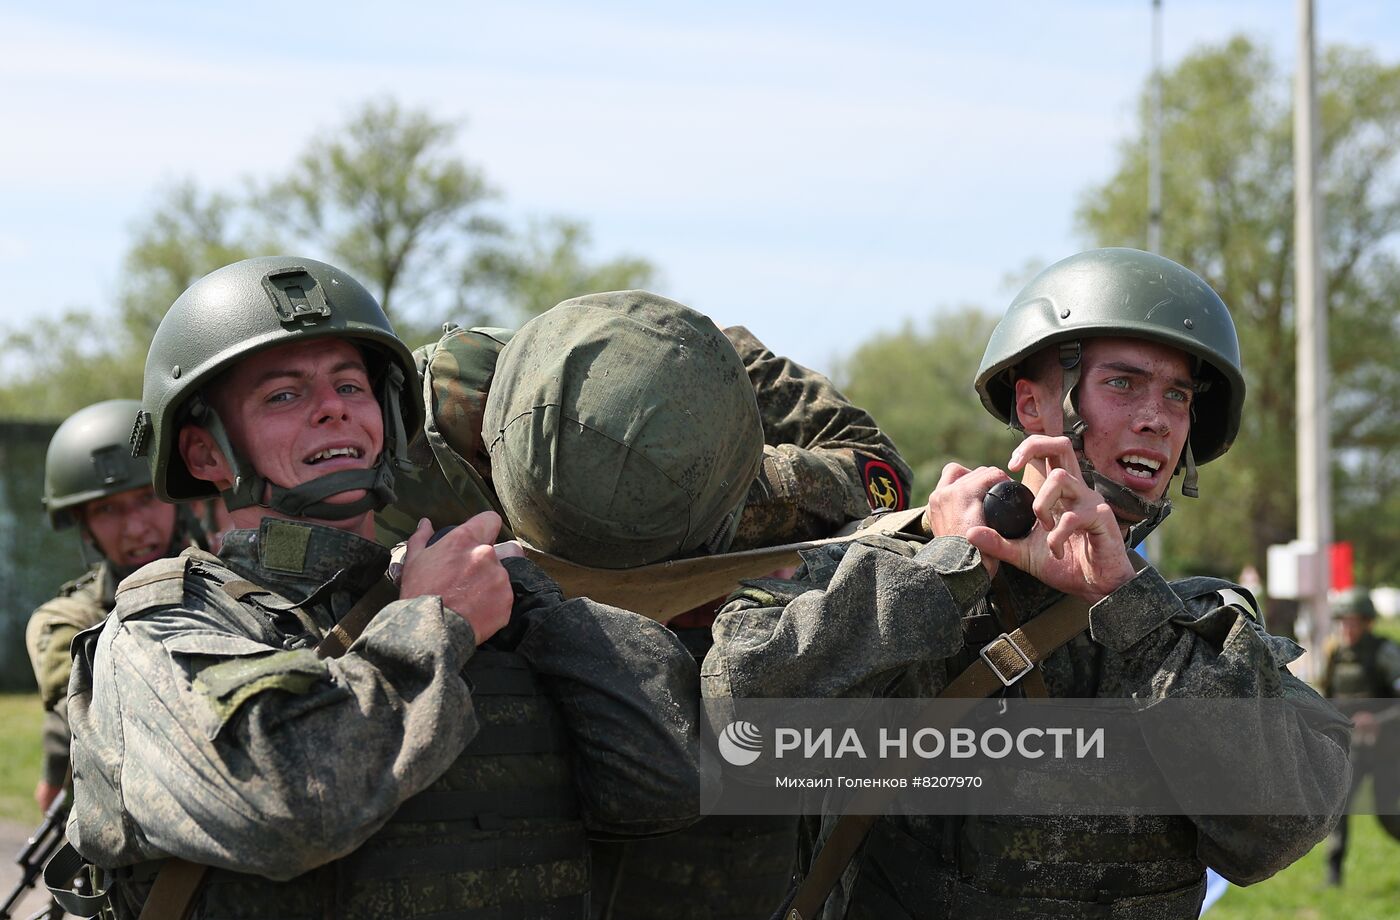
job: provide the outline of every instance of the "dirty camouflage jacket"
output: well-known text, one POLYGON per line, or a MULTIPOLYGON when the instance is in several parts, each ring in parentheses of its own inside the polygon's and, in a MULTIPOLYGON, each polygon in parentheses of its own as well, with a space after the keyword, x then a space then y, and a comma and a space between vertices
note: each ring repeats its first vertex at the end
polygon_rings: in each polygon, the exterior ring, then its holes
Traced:
POLYGON ((63 784, 68 770, 70 734, 66 713, 66 695, 71 668, 70 646, 77 633, 101 622, 112 608, 117 578, 110 564, 104 561, 95 565, 81 577, 62 586, 58 596, 37 608, 29 619, 25 634, 26 646, 45 714, 43 726, 43 779, 53 787, 63 784))
MULTIPOLYGON (((319 634, 338 620, 387 566, 388 552, 370 541, 327 527, 266 519, 260 529, 230 532, 218 559, 194 550, 144 567, 119 587, 114 617, 78 637, 69 703, 74 732, 75 802, 67 835, 83 856, 107 868, 168 856, 279 880, 291 878, 355 849, 386 822, 402 802, 437 778, 469 744, 477 728, 470 688, 459 672, 477 648, 470 625, 433 596, 398 600, 384 607, 343 657, 322 661, 311 651, 319 634)), ((666 629, 635 615, 586 601, 565 601, 530 562, 506 560, 518 598, 506 634, 560 704, 574 746, 581 811, 589 829, 603 833, 648 833, 677 828, 693 821, 698 809, 698 779, 694 748, 696 671, 693 660, 666 629)))
MULTIPOLYGON (((1091 608, 1088 632, 1052 654, 1042 668, 1050 696, 1155 699, 1219 697, 1285 699, 1297 716, 1288 732, 1268 733, 1260 726, 1238 725, 1236 735, 1250 745, 1251 766, 1263 781, 1299 800, 1296 790, 1309 790, 1325 805, 1318 816, 1194 816, 1200 876, 1207 865, 1241 885, 1267 878, 1302 855, 1327 833, 1343 807, 1349 780, 1346 720, 1284 667, 1301 652, 1292 642, 1265 634, 1241 593, 1219 594, 1215 580, 1191 579, 1169 584, 1150 566, 1091 608)), ((810 552, 794 583, 756 582, 732 597, 714 624, 715 645, 702 665, 702 691, 706 699, 855 697, 888 695, 934 697, 959 673, 977 649, 964 647, 969 623, 988 616, 989 581, 977 550, 960 537, 940 537, 922 546, 884 538, 810 552)), ((904 834, 935 847, 947 818, 911 815, 886 818, 904 834)), ((1007 566, 1026 610, 1042 610, 1055 592, 1007 566)), ((847 871, 824 916, 845 917, 858 859, 847 871)), ((826 815, 812 834, 814 842, 830 832, 837 816, 826 815)))

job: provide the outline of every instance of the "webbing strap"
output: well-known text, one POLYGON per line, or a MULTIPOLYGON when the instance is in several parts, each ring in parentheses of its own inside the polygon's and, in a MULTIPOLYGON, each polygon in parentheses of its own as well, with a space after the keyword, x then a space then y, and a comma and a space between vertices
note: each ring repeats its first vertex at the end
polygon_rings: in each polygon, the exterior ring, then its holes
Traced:
MULTIPOLYGON (((993 640, 979 652, 979 657, 941 691, 937 700, 966 699, 966 707, 940 707, 929 712, 928 724, 936 728, 951 728, 979 700, 1031 673, 1045 658, 1087 628, 1090 605, 1081 599, 1066 595, 1028 623, 993 640)), ((861 813, 842 813, 791 900, 784 920, 814 920, 873 826, 896 793, 894 784, 869 790, 851 805, 861 813)), ((1147 561, 1131 549, 1127 554, 1136 572, 1147 566, 1147 561)), ((899 773, 915 768, 912 757, 908 763, 895 762, 899 773)))
POLYGON ((139 920, 186 920, 192 913, 196 894, 209 867, 177 858, 169 858, 162 866, 142 907, 139 920))
POLYGON ((398 587, 385 575, 377 581, 326 634, 316 647, 315 652, 318 658, 337 658, 343 655, 369 624, 377 613, 398 597, 398 587))

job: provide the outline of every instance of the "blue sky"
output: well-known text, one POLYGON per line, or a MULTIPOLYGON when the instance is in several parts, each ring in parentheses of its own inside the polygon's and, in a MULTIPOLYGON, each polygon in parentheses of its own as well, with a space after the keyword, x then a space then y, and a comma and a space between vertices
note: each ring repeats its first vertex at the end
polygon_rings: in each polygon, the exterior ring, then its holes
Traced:
MULTIPOLYGON (((111 310, 132 225, 148 212, 162 185, 190 176, 204 189, 236 190, 243 178, 282 171, 316 131, 330 129, 365 99, 385 95, 466 124, 458 143, 505 196, 501 211, 512 220, 562 213, 590 223, 599 255, 642 254, 661 266, 659 291, 708 312, 722 324, 746 323, 773 348, 821 369, 871 333, 958 303, 1000 309, 1011 296, 1006 277, 1083 248, 1072 221, 1082 190, 1110 175, 1117 146, 1133 132, 1133 103, 1150 67, 1149 0, 965 3, 710 3, 464 4, 240 3, 22 4, 0 0, 0 280, 7 295, 0 325, 74 306, 111 310)), ((1296 30, 1292 0, 1165 0, 1164 43, 1168 66, 1196 45, 1243 32, 1272 47, 1281 68, 1292 69, 1296 30)), ((1368 46, 1384 61, 1400 60, 1400 14, 1387 0, 1317 0, 1318 40, 1368 46)))

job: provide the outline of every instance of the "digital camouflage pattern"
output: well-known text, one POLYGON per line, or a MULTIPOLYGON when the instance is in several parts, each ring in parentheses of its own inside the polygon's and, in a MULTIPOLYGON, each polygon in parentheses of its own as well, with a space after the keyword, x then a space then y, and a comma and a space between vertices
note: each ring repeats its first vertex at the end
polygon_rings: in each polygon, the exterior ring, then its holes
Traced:
MULTIPOLYGON (((905 507, 913 473, 868 413, 850 403, 825 376, 774 354, 742 325, 722 330, 742 360, 757 398, 765 445, 761 469, 749 492, 731 549, 739 550, 826 536, 849 521, 862 519, 875 507, 899 510, 905 507)), ((511 335, 505 330, 451 327, 437 343, 414 352, 423 377, 428 419, 423 440, 414 443, 415 458, 426 467, 398 477, 400 495, 394 506, 377 514, 381 543, 406 539, 420 517, 428 517, 438 526, 458 522, 482 510, 501 510, 492 485, 489 455, 481 437, 481 425, 498 355, 511 335)))
POLYGON ((62 586, 58 595, 35 610, 28 622, 25 635, 26 647, 45 714, 43 726, 43 781, 55 787, 65 784, 69 763, 69 747, 71 736, 66 713, 66 698, 71 667, 70 645, 77 633, 101 622, 114 605, 116 578, 109 563, 104 562, 94 566, 81 577, 62 586))
POLYGON ((117 871, 122 909, 133 916, 154 873, 150 861, 172 855, 214 867, 201 893, 195 917, 497 917, 518 909, 532 916, 583 917, 587 886, 585 834, 661 833, 693 821, 698 805, 693 662, 669 631, 640 617, 583 600, 568 601, 525 560, 506 560, 518 598, 510 626, 477 650, 470 626, 433 596, 395 601, 384 608, 342 658, 321 660, 310 649, 387 566, 387 550, 342 530, 267 518, 258 531, 233 531, 218 558, 194 550, 144 568, 119 586, 114 617, 78 639, 70 709, 75 729, 76 801, 67 834, 85 858, 117 871))
POLYGON ((722 553, 731 545, 742 507, 761 464, 764 438, 754 393, 735 349, 709 318, 679 303, 643 290, 590 294, 564 301, 526 323, 500 352, 482 421, 495 489, 516 534, 537 549, 592 568, 634 568, 669 559, 722 553))
MULTIPOLYGON (((1315 817, 1271 816, 1134 817, 1130 816, 1020 817, 899 816, 882 820, 828 902, 824 918, 899 918, 1104 917, 1160 920, 1197 916, 1207 865, 1239 885, 1260 881, 1297 859, 1326 834, 1342 809, 1348 781, 1346 721, 1284 667, 1300 653, 1295 643, 1265 634, 1242 589, 1215 579, 1190 579, 1169 584, 1150 566, 1091 609, 1089 631, 1047 658, 1043 676, 1051 696, 1156 699, 1231 697, 1284 699, 1297 715, 1289 731, 1249 723, 1232 726, 1230 751, 1250 751, 1238 770, 1265 789, 1292 796, 1311 789, 1323 802, 1315 817)), ((813 551, 796 579, 753 582, 728 603, 714 624, 715 645, 701 667, 704 696, 724 703, 755 697, 935 697, 1000 629, 991 610, 988 579, 977 550, 960 537, 942 537, 922 545, 885 538, 813 551)), ((1054 592, 1003 564, 1020 608, 1015 619, 1023 624, 1054 599, 1054 592)), ((839 815, 807 821, 801 860, 804 867, 839 815)), ((1180 762, 1187 749, 1152 750, 1159 763, 1180 762)))
MULTIPOLYGON (((827 378, 770 351, 743 326, 723 329, 743 364, 755 393, 765 441, 762 466, 748 493, 732 549, 737 550, 824 537, 876 507, 903 508, 912 478, 910 469, 868 413, 850 403, 827 378)), ((796 822, 793 818, 708 818, 686 831, 643 843, 593 843, 594 878, 593 915, 600 920, 693 917, 765 918, 789 886, 796 822)), ((430 464, 408 477, 399 476, 399 501, 375 517, 381 543, 404 539, 421 516, 440 526, 460 522, 480 510, 500 510, 492 485, 490 458, 481 437, 482 422, 498 356, 512 334, 503 330, 448 327, 439 342, 414 352, 424 381, 427 420, 424 438, 414 444, 418 459, 430 464)), ((671 622, 698 660, 709 650, 711 611, 701 610, 671 622)))
POLYGON ((764 431, 764 457, 759 479, 751 489, 732 549, 740 550, 827 536, 849 522, 864 519, 872 509, 903 510, 913 475, 894 445, 866 411, 850 403, 825 376, 771 352, 746 327, 734 326, 723 330, 744 363, 756 395, 764 431))

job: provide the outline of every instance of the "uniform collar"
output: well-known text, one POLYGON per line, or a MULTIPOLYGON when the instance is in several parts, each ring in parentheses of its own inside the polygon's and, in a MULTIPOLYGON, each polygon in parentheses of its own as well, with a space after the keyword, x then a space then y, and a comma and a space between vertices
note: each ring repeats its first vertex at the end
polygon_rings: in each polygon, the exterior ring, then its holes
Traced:
POLYGON ((112 564, 105 559, 96 566, 96 587, 100 604, 104 610, 109 611, 115 606, 115 598, 116 588, 120 580, 112 564))
POLYGON ((386 573, 389 561, 389 551, 376 543, 344 530, 313 523, 265 517, 258 529, 233 530, 226 535, 219 556, 224 563, 255 583, 293 598, 304 597, 336 577, 336 588, 358 595, 386 573))

